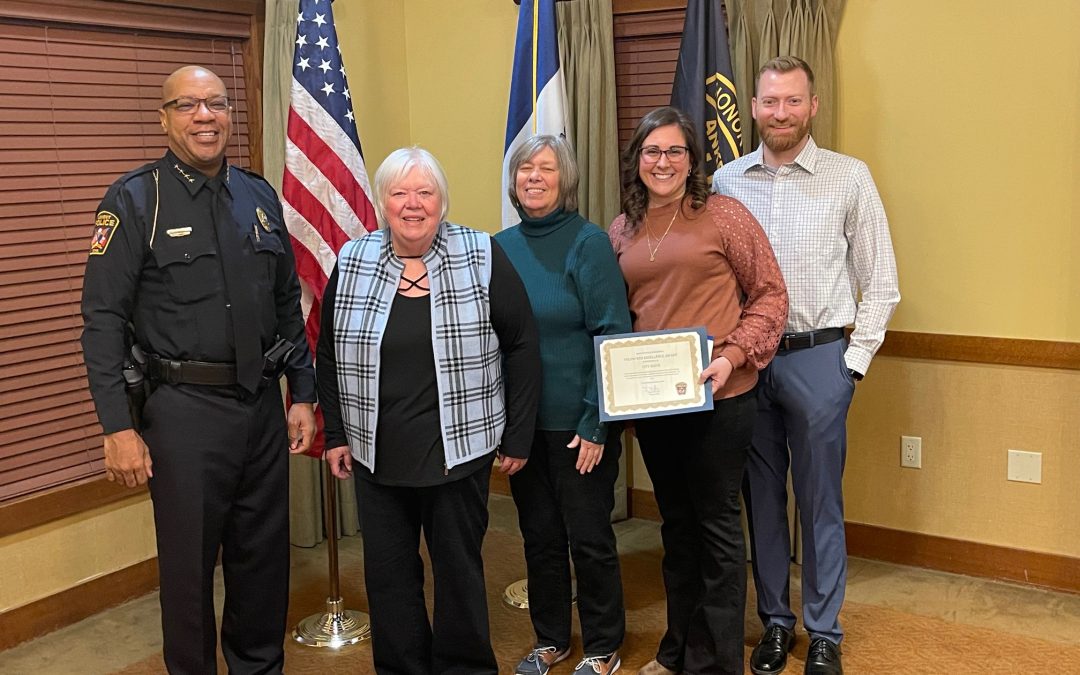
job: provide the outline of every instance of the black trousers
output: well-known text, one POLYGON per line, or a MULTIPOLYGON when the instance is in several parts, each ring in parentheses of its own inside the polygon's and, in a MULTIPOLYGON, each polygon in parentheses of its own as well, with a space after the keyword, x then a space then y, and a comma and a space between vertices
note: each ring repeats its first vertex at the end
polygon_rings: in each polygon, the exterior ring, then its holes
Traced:
POLYGON ((520 528, 523 535, 528 579, 529 608, 538 646, 569 647, 571 631, 571 585, 570 560, 572 556, 578 583, 578 608, 585 656, 605 655, 621 647, 625 631, 625 617, 620 569, 615 536, 610 523, 621 446, 620 429, 612 429, 599 464, 589 473, 581 475, 575 467, 579 450, 566 447, 575 434, 571 431, 536 431, 529 460, 525 467, 510 478, 510 485, 517 508, 520 528))
POLYGON ((289 585, 288 499, 288 441, 281 397, 276 386, 244 400, 224 388, 160 385, 146 403, 144 439, 150 449, 154 475, 149 483, 156 525, 165 663, 170 673, 216 674, 216 626, 213 593, 214 568, 220 548, 226 593, 221 630, 222 649, 230 674, 282 673, 289 585))
POLYGON ((740 519, 739 493, 756 415, 756 394, 752 391, 730 399, 716 400, 714 411, 644 419, 636 423, 638 437, 663 522, 661 528, 664 551, 662 569, 667 599, 667 628, 658 648, 657 660, 667 668, 691 675, 743 673, 744 612, 746 597, 745 547, 740 519))
POLYGON ((488 524, 487 505, 490 465, 452 482, 430 487, 385 486, 358 477, 355 484, 364 548, 364 568, 370 615, 375 671, 380 675, 497 675, 497 663, 491 646, 481 546, 488 524), (434 586, 434 613, 429 623, 424 594, 424 569, 418 546, 422 530, 430 556, 434 586))

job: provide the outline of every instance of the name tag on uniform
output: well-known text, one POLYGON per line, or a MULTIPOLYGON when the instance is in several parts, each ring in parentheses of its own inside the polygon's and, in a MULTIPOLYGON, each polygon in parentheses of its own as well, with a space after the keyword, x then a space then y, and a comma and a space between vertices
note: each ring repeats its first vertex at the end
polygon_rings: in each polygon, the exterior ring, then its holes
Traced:
POLYGON ((192 227, 180 227, 178 228, 173 228, 166 230, 166 234, 171 237, 182 237, 190 235, 192 232, 192 227))

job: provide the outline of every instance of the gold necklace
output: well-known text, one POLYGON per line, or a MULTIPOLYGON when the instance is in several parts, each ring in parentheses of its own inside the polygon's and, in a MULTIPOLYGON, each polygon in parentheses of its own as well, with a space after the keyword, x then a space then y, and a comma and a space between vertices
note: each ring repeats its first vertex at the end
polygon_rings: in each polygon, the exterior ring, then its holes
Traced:
POLYGON ((646 209, 645 220, 645 227, 647 235, 647 247, 649 251, 649 258, 650 262, 654 261, 657 254, 662 243, 670 231, 679 212, 679 207, 677 206, 670 222, 661 237, 657 239, 655 247, 652 246, 652 239, 654 238, 651 234, 651 230, 648 225, 648 215, 646 209))

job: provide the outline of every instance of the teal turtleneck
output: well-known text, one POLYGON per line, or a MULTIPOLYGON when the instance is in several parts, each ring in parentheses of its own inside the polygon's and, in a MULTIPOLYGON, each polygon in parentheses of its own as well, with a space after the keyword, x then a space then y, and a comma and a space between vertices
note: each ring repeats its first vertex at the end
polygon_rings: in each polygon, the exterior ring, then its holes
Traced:
POLYGON ((606 233, 574 211, 568 212, 560 208, 541 218, 531 218, 519 208, 520 224, 499 233, 494 237, 509 258, 524 283, 539 331, 543 376, 537 430, 573 430, 583 439, 598 443, 606 441, 606 427, 599 422, 593 336, 629 332, 631 327, 623 277, 606 233))

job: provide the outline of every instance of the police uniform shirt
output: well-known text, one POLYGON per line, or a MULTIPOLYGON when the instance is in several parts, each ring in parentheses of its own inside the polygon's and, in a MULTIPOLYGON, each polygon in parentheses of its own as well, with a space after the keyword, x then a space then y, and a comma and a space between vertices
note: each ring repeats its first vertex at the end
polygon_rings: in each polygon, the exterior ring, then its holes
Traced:
POLYGON ((182 162, 170 150, 163 158, 123 176, 109 188, 98 209, 85 273, 82 306, 84 325, 82 342, 91 390, 105 434, 132 427, 121 373, 125 354, 124 328, 127 321, 133 321, 137 341, 147 352, 164 358, 222 363, 236 362, 232 320, 218 240, 212 213, 216 179, 231 198, 231 222, 223 225, 240 228, 245 287, 234 293, 239 301, 251 302, 262 351, 268 349, 279 335, 296 345, 286 369, 293 402, 315 402, 315 384, 300 305, 300 289, 291 247, 277 196, 272 187, 257 175, 226 163, 221 174, 213 179, 182 162))

